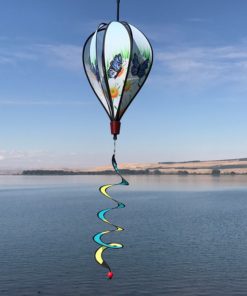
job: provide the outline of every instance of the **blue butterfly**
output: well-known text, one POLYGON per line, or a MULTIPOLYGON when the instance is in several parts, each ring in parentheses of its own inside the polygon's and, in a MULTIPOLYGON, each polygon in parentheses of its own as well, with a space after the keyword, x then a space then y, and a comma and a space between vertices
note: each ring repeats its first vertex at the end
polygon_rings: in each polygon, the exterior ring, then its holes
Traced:
POLYGON ((134 57, 132 61, 133 64, 131 70, 131 74, 134 76, 139 76, 137 77, 141 78, 146 74, 145 72, 148 67, 149 59, 146 59, 144 62, 140 63, 138 57, 136 53, 134 53, 134 57))
POLYGON ((108 76, 111 78, 116 78, 121 71, 122 69, 122 58, 121 54, 117 54, 119 55, 115 55, 115 56, 111 62, 110 61, 110 66, 108 70, 108 76))
POLYGON ((100 78, 98 66, 97 64, 95 65, 91 64, 90 66, 91 70, 94 74, 96 77, 97 81, 100 81, 100 78))

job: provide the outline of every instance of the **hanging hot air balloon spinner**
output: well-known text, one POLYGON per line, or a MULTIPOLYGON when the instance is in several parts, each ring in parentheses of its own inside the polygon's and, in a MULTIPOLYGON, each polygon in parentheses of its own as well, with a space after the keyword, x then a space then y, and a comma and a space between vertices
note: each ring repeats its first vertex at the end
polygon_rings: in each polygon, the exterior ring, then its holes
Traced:
POLYGON ((152 67, 153 57, 153 51, 150 43, 143 33, 133 26, 124 21, 119 21, 119 14, 120 0, 117 0, 117 19, 107 24, 102 22, 95 32, 90 35, 86 41, 83 50, 82 58, 84 69, 90 85, 106 112, 110 120, 110 129, 113 136, 114 144, 114 150, 112 158, 112 165, 115 172, 121 179, 121 183, 102 185, 99 189, 102 194, 116 203, 115 207, 102 210, 97 214, 98 218, 105 223, 114 227, 114 230, 108 230, 95 234, 93 239, 99 246, 95 253, 95 259, 97 263, 108 270, 107 278, 112 280, 113 274, 109 264, 103 259, 103 253, 108 249, 119 249, 124 247, 119 243, 106 243, 102 240, 104 236, 110 233, 122 231, 125 229, 117 225, 113 224, 105 217, 108 212, 114 209, 125 208, 124 204, 112 198, 108 192, 109 187, 120 185, 130 185, 122 176, 118 168, 116 160, 116 143, 120 130, 121 125, 120 121, 128 108, 142 87, 146 80, 152 67))

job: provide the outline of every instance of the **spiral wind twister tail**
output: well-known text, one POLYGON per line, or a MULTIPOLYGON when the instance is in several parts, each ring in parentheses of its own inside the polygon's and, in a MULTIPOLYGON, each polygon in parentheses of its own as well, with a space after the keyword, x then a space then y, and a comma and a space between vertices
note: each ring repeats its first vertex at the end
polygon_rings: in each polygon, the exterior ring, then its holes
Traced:
POLYGON ((103 257, 103 253, 108 249, 118 249, 123 248, 123 244, 114 242, 108 243, 103 242, 102 239, 103 236, 113 232, 117 232, 122 231, 125 229, 121 227, 112 223, 108 220, 105 218, 106 212, 107 213, 112 210, 120 208, 124 208, 126 206, 121 202, 120 202, 115 199, 114 199, 109 195, 108 190, 111 187, 119 185, 129 185, 129 183, 122 176, 119 171, 115 157, 115 150, 114 148, 114 153, 112 157, 112 165, 114 169, 115 173, 119 175, 121 179, 121 183, 111 184, 107 184, 100 187, 99 190, 104 197, 108 198, 113 201, 117 203, 117 206, 113 207, 114 208, 109 208, 102 210, 97 213, 98 218, 103 221, 103 222, 112 226, 116 228, 113 230, 107 230, 96 234, 93 238, 93 239, 96 243, 100 245, 100 247, 96 250, 95 255, 95 259, 98 264, 107 269, 108 269, 107 277, 110 279, 113 277, 113 273, 111 269, 109 264, 105 261, 103 257))

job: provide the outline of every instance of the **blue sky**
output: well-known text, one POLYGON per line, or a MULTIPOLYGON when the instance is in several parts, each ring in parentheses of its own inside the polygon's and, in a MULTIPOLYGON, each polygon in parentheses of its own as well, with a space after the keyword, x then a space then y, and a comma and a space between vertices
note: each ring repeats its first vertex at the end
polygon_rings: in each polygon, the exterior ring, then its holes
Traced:
MULTIPOLYGON (((118 162, 143 162, 220 159, 224 158, 247 157, 246 117, 247 103, 247 1, 241 0, 163 0, 145 1, 121 0, 121 18, 141 29, 147 36, 153 45, 155 58, 150 77, 122 120, 122 129, 118 141, 118 162)), ((96 29, 97 24, 115 19, 115 1, 63 0, 0 0, 0 168, 88 167, 109 164, 112 151, 112 138, 109 131, 109 121, 107 116, 89 86, 81 64, 81 50, 87 36, 96 29)))

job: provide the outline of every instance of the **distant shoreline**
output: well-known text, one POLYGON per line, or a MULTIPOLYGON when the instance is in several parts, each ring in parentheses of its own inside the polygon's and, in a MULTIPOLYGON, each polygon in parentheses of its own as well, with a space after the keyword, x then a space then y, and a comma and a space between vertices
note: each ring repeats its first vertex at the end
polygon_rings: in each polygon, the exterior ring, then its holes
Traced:
MULTIPOLYGON (((173 162, 143 163, 127 164, 120 164, 119 167, 122 174, 129 175, 211 175, 215 176, 226 175, 247 175, 247 158, 241 158, 239 159, 219 160, 207 161, 192 160, 194 161, 173 162)), ((110 175, 114 174, 113 169, 109 166, 105 167, 100 167, 89 170, 74 170, 70 169, 66 170, 44 170, 40 169, 36 170, 24 170, 21 175, 110 175)))
MULTIPOLYGON (((170 173, 161 172, 158 170, 153 171, 145 170, 146 171, 140 170, 129 170, 123 169, 122 171, 121 169, 121 174, 126 175, 146 175, 159 176, 164 175, 162 176, 173 175, 184 175, 182 176, 191 175, 197 176, 204 175, 211 175, 215 176, 232 175, 246 175, 247 177, 247 173, 235 172, 233 171, 229 173, 221 173, 220 170, 212 170, 212 172, 211 173, 207 173, 189 172, 185 170, 180 170, 177 172, 168 172, 170 173)), ((114 171, 86 172, 62 171, 64 170, 27 170, 29 171, 24 171, 20 174, 18 175, 31 176, 57 176, 88 175, 115 175, 114 171)))
MULTIPOLYGON (((189 175, 211 175, 215 176, 226 175, 247 175, 247 158, 241 158, 239 159, 233 159, 217 160, 203 161, 197 160, 178 162, 168 162, 146 163, 127 163, 119 164, 119 168, 122 174, 127 175, 180 175, 184 176, 189 175)), ((52 168, 46 169, 40 168, 36 169, 12 170, 4 169, 6 170, 0 170, 0 175, 5 175, 44 176, 48 176, 52 175, 54 176, 77 175, 111 175, 115 174, 111 166, 103 166, 90 169, 74 169, 70 168, 66 169, 60 169, 52 168)))

